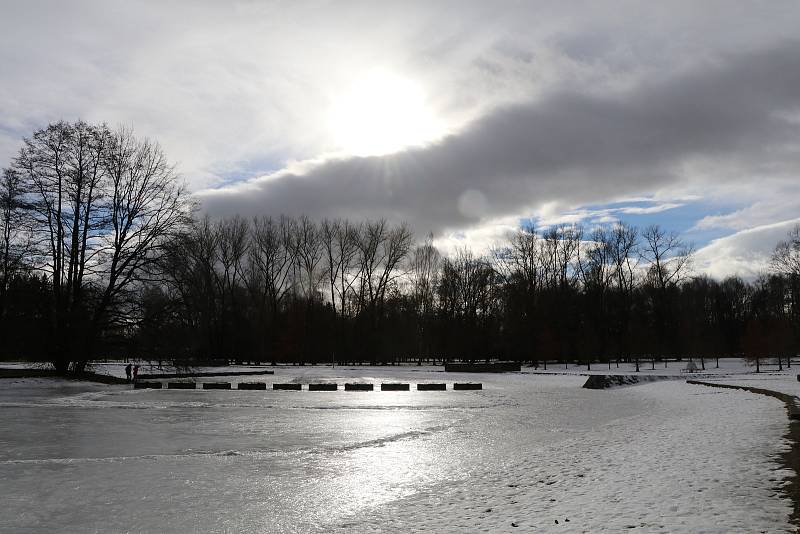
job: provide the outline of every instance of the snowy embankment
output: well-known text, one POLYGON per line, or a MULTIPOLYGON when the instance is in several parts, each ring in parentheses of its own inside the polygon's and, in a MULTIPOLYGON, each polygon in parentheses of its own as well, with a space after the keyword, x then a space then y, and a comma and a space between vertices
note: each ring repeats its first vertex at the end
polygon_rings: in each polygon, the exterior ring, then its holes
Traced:
POLYGON ((604 375, 594 374, 589 376, 583 386, 585 389, 609 389, 617 387, 636 385, 663 380, 676 379, 679 377, 656 375, 643 376, 639 375, 604 375))
POLYGON ((513 532, 517 531, 612 532, 635 528, 642 532, 791 532, 788 518, 793 506, 780 490, 790 472, 780 467, 787 421, 782 404, 770 398, 739 391, 717 390, 670 380, 602 391, 581 389, 585 376, 449 374, 427 368, 327 368, 278 366, 274 380, 307 383, 317 381, 411 382, 482 381, 483 392, 336 392, 152 391, 43 379, 0 382, 0 424, 4 429, 0 459, 1 531, 207 532, 372 531, 513 532))
POLYGON ((372 523, 373 531, 403 529, 412 523, 417 531, 512 532, 517 526, 524 531, 615 532, 631 529, 646 532, 794 532, 788 521, 792 503, 779 492, 791 472, 780 467, 776 457, 788 446, 783 439, 785 424, 782 406, 773 400, 747 393, 709 390, 674 381, 666 381, 635 388, 598 392, 597 395, 623 396, 640 402, 644 412, 604 424, 593 425, 590 431, 543 443, 517 443, 518 449, 506 452, 497 470, 496 465, 474 470, 466 477, 399 501, 372 523))

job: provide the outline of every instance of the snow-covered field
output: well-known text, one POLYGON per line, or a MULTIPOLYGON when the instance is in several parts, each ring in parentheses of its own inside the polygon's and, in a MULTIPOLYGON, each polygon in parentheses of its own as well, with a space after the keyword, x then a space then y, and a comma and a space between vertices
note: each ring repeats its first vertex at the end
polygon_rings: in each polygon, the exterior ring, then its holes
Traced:
POLYGON ((753 374, 742 376, 724 376, 703 378, 703 380, 710 383, 719 383, 746 386, 771 390, 796 396, 800 396, 800 381, 797 380, 797 373, 800 372, 800 367, 790 371, 753 374))
POLYGON ((791 503, 779 492, 787 474, 777 463, 788 422, 783 405, 774 399, 739 391, 711 389, 674 380, 602 391, 580 389, 585 376, 524 374, 456 375, 429 368, 358 368, 278 367, 274 376, 240 378, 267 382, 362 381, 448 382, 447 392, 337 392, 132 390, 127 387, 43 379, 0 380, 0 531, 69 532, 326 532, 330 531, 549 532, 788 532, 791 503), (483 391, 451 391, 453 381, 482 381, 483 391))
MULTIPOLYGON (((528 367, 523 367, 523 372, 546 373, 557 374, 561 373, 578 374, 605 374, 626 375, 683 376, 690 378, 709 376, 754 374, 755 366, 740 358, 720 358, 718 365, 716 359, 705 359, 705 369, 701 368, 702 362, 698 359, 692 359, 698 370, 690 373, 686 372, 688 360, 663 362, 646 360, 640 360, 639 365, 640 369, 637 373, 634 363, 621 362, 608 364, 592 363, 589 370, 585 364, 549 364, 545 371, 541 365, 536 369, 528 367)), ((764 372, 777 372, 778 366, 771 362, 762 366, 764 372)))

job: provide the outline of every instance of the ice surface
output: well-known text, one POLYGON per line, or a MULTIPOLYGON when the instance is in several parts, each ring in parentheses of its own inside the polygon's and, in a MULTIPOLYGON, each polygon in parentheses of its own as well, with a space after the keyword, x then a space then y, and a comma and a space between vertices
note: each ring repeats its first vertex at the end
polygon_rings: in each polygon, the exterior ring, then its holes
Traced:
POLYGON ((296 368, 277 368, 275 376, 245 377, 241 380, 289 381, 447 382, 482 381, 483 391, 410 392, 338 392, 142 390, 45 379, 0 381, 0 531, 119 532, 245 532, 412 531, 499 532, 510 531, 618 532, 628 527, 643 532, 788 532, 791 504, 779 491, 787 474, 777 463, 788 421, 780 401, 740 391, 715 390, 671 380, 606 391, 581 390, 585 377, 529 374, 485 375, 443 373, 429 368, 296 368))

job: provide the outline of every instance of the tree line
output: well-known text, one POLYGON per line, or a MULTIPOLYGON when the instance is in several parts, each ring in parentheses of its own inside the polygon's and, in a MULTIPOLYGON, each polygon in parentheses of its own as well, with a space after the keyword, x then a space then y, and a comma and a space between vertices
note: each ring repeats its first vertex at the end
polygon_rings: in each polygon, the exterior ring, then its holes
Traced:
POLYGON ((276 216, 213 218, 197 216, 182 183, 156 143, 136 138, 129 130, 112 131, 103 125, 58 122, 34 133, 2 175, 0 198, 2 242, 0 281, 0 331, 3 357, 50 361, 58 370, 81 370, 92 358, 129 356, 164 361, 238 360, 277 363, 380 363, 498 359, 543 364, 555 362, 612 363, 673 358, 717 358, 721 356, 776 357, 781 364, 798 351, 800 340, 800 228, 775 248, 771 271, 751 282, 735 277, 718 280, 692 273, 693 250, 678 235, 655 225, 640 229, 621 221, 588 230, 579 225, 520 228, 481 256, 464 247, 444 256, 434 245, 432 235, 418 242, 407 225, 378 220, 355 221, 276 216))

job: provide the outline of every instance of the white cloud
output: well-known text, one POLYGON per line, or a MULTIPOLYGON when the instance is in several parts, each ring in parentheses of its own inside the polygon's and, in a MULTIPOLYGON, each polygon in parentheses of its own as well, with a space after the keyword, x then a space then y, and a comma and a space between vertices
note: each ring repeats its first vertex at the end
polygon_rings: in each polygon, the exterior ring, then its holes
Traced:
POLYGON ((720 278, 737 275, 747 278, 752 278, 768 271, 770 258, 777 243, 786 238, 787 234, 795 225, 800 224, 800 218, 759 226, 742 230, 732 235, 717 239, 697 251, 695 258, 695 269, 699 272, 720 278))
POLYGON ((794 1, 733 5, 729 2, 587 3, 447 0, 433 3, 383 2, 172 2, 150 5, 119 0, 62 2, 52 1, 4 3, 0 34, 0 167, 10 160, 24 136, 54 120, 79 118, 131 125, 138 134, 157 138, 211 213, 298 213, 403 219, 443 237, 462 232, 478 244, 509 221, 538 214, 545 220, 607 222, 619 216, 652 214, 677 207, 690 197, 741 208, 735 213, 709 214, 695 229, 726 228, 741 232, 789 219, 798 211, 800 68, 796 26, 800 8, 794 1), (426 94, 426 107, 455 134, 433 145, 379 158, 329 158, 340 146, 326 119, 343 91, 377 68, 413 82, 426 94), (594 211, 582 207, 639 197, 655 204, 594 211))

